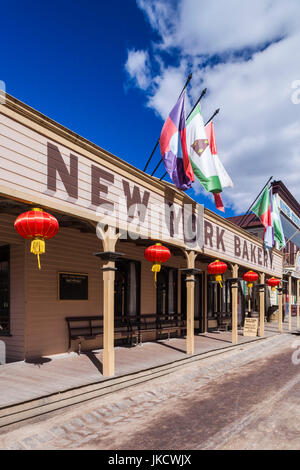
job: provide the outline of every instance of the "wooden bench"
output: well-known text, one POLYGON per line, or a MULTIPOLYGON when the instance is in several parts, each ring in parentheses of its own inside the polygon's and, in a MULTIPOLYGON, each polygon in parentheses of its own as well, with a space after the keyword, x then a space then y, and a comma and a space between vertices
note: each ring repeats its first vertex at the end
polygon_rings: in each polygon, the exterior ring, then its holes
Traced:
POLYGON ((137 332, 138 336, 138 341, 140 345, 142 344, 143 334, 143 333, 156 332, 158 331, 158 326, 157 315, 155 314, 145 314, 140 316, 140 318, 130 318, 130 322, 132 330, 133 331, 137 332))
MULTIPOLYGON (((171 332, 178 331, 182 332, 186 330, 186 323, 180 314, 165 315, 147 314, 139 316, 141 318, 131 317, 114 317, 114 339, 127 339, 132 346, 135 337, 135 344, 142 344, 143 338, 143 334, 153 332, 157 333, 160 338, 162 334, 166 333, 169 340, 171 332)), ((68 327, 68 349, 70 350, 72 340, 79 340, 78 347, 79 355, 81 351, 81 341, 94 339, 99 336, 103 337, 103 316, 78 316, 76 317, 65 317, 68 327)))
POLYGON ((230 328, 232 321, 232 316, 230 313, 226 312, 217 312, 216 315, 218 327, 219 332, 220 331, 228 331, 229 327, 230 328))
POLYGON ((182 331, 186 331, 186 322, 182 315, 180 314, 168 314, 166 315, 160 315, 158 318, 159 330, 159 334, 161 335, 165 333, 169 334, 168 335, 168 340, 170 340, 170 334, 175 331, 180 333, 181 335, 182 331))
POLYGON ((186 322, 180 314, 163 315, 151 314, 145 314, 140 316, 139 320, 131 318, 130 320, 133 331, 137 331, 139 336, 139 344, 142 344, 144 334, 147 333, 153 332, 157 333, 159 338, 165 333, 168 335, 169 340, 171 332, 178 331, 183 332, 181 331, 186 330, 186 322))
MULTIPOLYGON (((81 341, 86 340, 95 339, 96 337, 103 336, 103 316, 79 316, 77 317, 65 317, 68 326, 69 348, 70 351, 72 340, 79 340, 78 349, 79 355, 81 351, 81 341)), ((133 337, 136 337, 136 344, 138 340, 137 333, 132 328, 129 320, 122 317, 115 317, 114 322, 114 339, 128 339, 132 346, 133 342, 133 337)))

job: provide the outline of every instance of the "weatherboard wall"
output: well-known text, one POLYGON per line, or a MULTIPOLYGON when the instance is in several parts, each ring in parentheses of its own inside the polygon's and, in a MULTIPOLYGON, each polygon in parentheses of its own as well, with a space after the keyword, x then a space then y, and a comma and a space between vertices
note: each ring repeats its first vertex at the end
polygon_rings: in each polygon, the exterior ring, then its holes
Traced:
MULTIPOLYGON (((46 253, 41 256, 42 270, 38 270, 36 257, 29 252, 29 245, 26 252, 27 274, 27 299, 26 309, 27 313, 26 327, 27 331, 25 356, 30 357, 62 353, 68 351, 68 334, 65 316, 103 315, 103 284, 101 268, 102 264, 94 253, 102 250, 101 241, 94 235, 67 228, 62 228, 55 238, 46 242, 46 253), (73 300, 58 300, 58 275, 61 271, 66 272, 87 274, 89 282, 89 297, 87 301, 73 300)), ((139 247, 131 243, 119 242, 115 248, 124 254, 126 259, 141 261, 141 314, 156 314, 156 289, 150 263, 144 257, 144 247, 139 247)), ((184 256, 174 256, 164 265, 179 269, 186 266, 184 256)), ((102 348, 102 338, 97 338, 88 342, 82 341, 82 348, 102 348)), ((180 307, 180 274, 178 270, 178 306, 180 307)), ((78 344, 75 340, 72 344, 71 350, 77 350, 78 344)), ((146 335, 144 339, 153 339, 153 335, 146 335)))

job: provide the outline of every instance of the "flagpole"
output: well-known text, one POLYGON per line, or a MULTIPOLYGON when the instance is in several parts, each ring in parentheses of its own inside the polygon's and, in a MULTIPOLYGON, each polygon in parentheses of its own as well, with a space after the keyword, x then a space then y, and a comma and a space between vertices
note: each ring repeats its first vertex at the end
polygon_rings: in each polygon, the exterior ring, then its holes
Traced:
MULTIPOLYGON (((143 171, 145 172, 150 162, 157 147, 159 143, 160 138, 159 137, 152 152, 145 166, 143 171)), ((192 77, 192 73, 190 73, 182 90, 180 94, 178 100, 188 85, 192 77)))
MULTIPOLYGON (((156 171, 159 167, 163 160, 162 161, 162 157, 161 157, 158 163, 151 174, 152 177, 154 175, 156 171)), ((186 83, 181 93, 180 94, 178 100, 182 94, 187 86, 191 78, 192 74, 190 74, 186 83)), ((157 146, 159 142, 159 141, 158 139, 157 146)))
POLYGON ((158 139, 149 158, 148 159, 148 160, 145 166, 143 171, 145 172, 150 162, 157 147, 159 143, 159 140, 161 139, 158 139))
POLYGON ((215 116, 219 113, 220 109, 220 108, 216 109, 215 111, 211 117, 205 124, 205 126, 209 124, 208 123, 212 121, 215 116))
POLYGON ((251 209, 260 196, 263 192, 270 182, 272 180, 273 176, 271 176, 258 195, 252 203, 247 211, 242 218, 242 219, 238 224, 238 226, 242 226, 242 224, 246 219, 251 209))
POLYGON ((198 99, 194 105, 192 109, 188 115, 187 120, 189 117, 192 113, 198 104, 204 96, 206 94, 207 90, 207 88, 205 88, 201 93, 201 94, 198 99))
MULTIPOLYGON (((205 94, 207 90, 208 89, 204 89, 200 96, 200 97, 189 114, 187 118, 187 120, 192 113, 195 108, 201 99, 205 94)), ((221 108, 218 108, 209 119, 205 124, 205 126, 219 113, 220 109, 221 108)), ((168 172, 165 172, 163 176, 160 179, 160 181, 164 179, 168 172)), ((159 164, 160 164, 162 160, 160 160, 159 164)), ((157 168, 159 166, 158 164, 157 168)))

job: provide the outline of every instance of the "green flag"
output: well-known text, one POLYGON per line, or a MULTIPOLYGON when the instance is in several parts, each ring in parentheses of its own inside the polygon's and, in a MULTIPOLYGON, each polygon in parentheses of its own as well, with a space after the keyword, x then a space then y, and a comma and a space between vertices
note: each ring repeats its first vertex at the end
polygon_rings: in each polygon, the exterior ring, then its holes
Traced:
POLYGON ((215 162, 211 154, 210 146, 207 134, 205 130, 200 104, 198 104, 186 121, 186 140, 188 153, 194 173, 206 191, 214 193, 218 193, 222 191, 222 187, 216 167, 215 162))
POLYGON ((264 227, 265 227, 263 239, 265 244, 267 248, 272 248, 274 244, 274 238, 272 220, 271 214, 272 196, 272 189, 267 186, 262 194, 259 199, 253 207, 252 205, 251 211, 254 212, 261 221, 264 227))
POLYGON ((285 244, 285 239, 282 225, 279 212, 276 196, 274 195, 273 195, 272 216, 272 221, 274 229, 274 238, 275 240, 278 244, 279 248, 281 248, 286 245, 285 244))

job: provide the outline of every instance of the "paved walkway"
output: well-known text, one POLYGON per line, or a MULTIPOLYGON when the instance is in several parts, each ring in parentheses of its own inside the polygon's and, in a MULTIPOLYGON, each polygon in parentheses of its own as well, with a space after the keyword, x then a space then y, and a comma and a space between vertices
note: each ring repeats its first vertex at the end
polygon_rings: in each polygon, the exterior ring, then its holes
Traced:
MULTIPOLYGON (((46 357, 40 361, 28 363, 23 361, 0 366, 0 409, 46 396, 78 387, 110 380, 102 375, 102 350, 89 353, 83 353, 79 356, 75 353, 64 354, 46 357)), ((115 377, 118 377, 174 362, 187 357, 185 353, 185 338, 175 338, 168 341, 151 342, 131 348, 119 347, 115 348, 116 372, 115 377)), ((195 337, 195 355, 203 354, 209 352, 231 347, 231 331, 222 333, 206 333, 195 337)), ((265 324, 265 336, 270 337, 278 334, 278 324, 265 324)), ((244 337, 240 332, 239 337, 239 344, 259 340, 259 338, 244 337)), ((288 325, 287 320, 284 324, 284 332, 288 332, 288 325)), ((293 318, 293 328, 296 328, 296 318, 293 318)))
MULTIPOLYGON (((299 393, 300 376, 299 367, 293 360, 293 355, 300 343, 296 335, 272 335, 264 341, 256 341, 226 350, 221 354, 208 357, 181 367, 170 374, 85 402, 24 422, 10 428, 2 429, 0 433, 0 449, 134 449, 234 449, 269 448, 298 449, 300 440, 299 427, 300 408, 299 393)), ((146 463, 139 468, 148 468, 146 463)))

